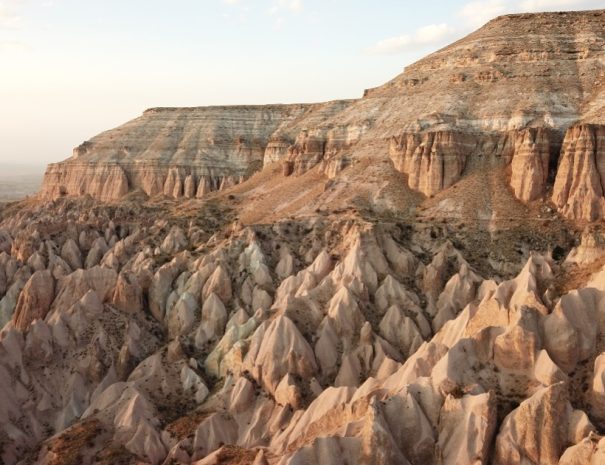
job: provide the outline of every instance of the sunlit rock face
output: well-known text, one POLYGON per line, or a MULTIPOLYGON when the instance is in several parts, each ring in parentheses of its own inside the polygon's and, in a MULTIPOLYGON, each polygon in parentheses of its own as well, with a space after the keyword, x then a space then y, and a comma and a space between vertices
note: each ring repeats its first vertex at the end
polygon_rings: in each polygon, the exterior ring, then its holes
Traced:
POLYGON ((553 201, 565 217, 574 219, 592 221, 602 218, 605 214, 605 192, 603 188, 605 177, 605 125, 578 125, 569 129, 566 135, 553 192, 553 201))
POLYGON ((125 461, 195 463, 214 456, 230 462, 243 455, 261 463, 294 463, 312 459, 322 463, 503 463, 555 463, 578 456, 599 456, 599 426, 604 424, 602 341, 605 331, 600 303, 605 299, 602 272, 561 295, 552 286, 561 276, 560 264, 545 252, 510 258, 516 272, 505 275, 468 251, 462 240, 472 240, 480 231, 427 234, 434 226, 420 224, 410 232, 405 225, 386 221, 376 224, 359 217, 309 218, 235 228, 226 224, 220 239, 201 229, 208 217, 185 229, 182 217, 149 220, 158 214, 151 207, 132 203, 117 212, 110 206, 97 205, 93 210, 84 201, 39 204, 3 221, 4 233, 23 260, 13 260, 4 252, 1 261, 5 292, 0 304, 7 322, 0 334, 2 462, 19 463, 24 454, 34 453, 33 463, 62 463, 72 452, 92 462, 109 448, 125 461), (86 267, 79 257, 91 256, 101 239, 105 244, 103 256, 86 267), (26 224, 33 231, 25 248, 18 233, 26 224), (574 382, 578 370, 585 370, 588 382, 582 387, 574 382))
POLYGON ((279 144, 279 140, 294 140, 308 124, 317 124, 350 105, 347 101, 313 105, 284 105, 182 108, 159 108, 147 110, 142 116, 113 130, 100 134, 76 148, 72 157, 64 162, 50 165, 47 170, 41 194, 45 198, 56 198, 67 195, 88 195, 104 201, 118 200, 131 191, 140 190, 149 196, 163 195, 170 198, 200 198, 211 192, 225 189, 241 182, 263 167, 265 163, 277 162, 286 156, 290 145, 279 144))
POLYGON ((409 67, 402 75, 358 100, 320 104, 149 110, 136 120, 83 143, 69 160, 50 166, 39 198, 0 207, 0 460, 2 464, 58 464, 393 465, 601 465, 605 456, 605 252, 602 185, 605 13, 597 12, 501 16, 471 35, 409 67))
POLYGON ((48 167, 42 193, 51 199, 61 195, 89 195, 104 200, 118 200, 131 190, 140 189, 150 196, 161 194, 174 198, 200 196, 210 191, 239 182, 262 164, 265 150, 270 135, 284 122, 304 113, 305 106, 252 107, 171 109, 149 109, 140 117, 114 130, 102 134, 76 148, 72 159, 48 167))
POLYGON ((553 200, 565 216, 590 220, 602 217, 602 195, 590 168, 578 152, 591 150, 589 139, 594 139, 595 155, 600 149, 599 128, 578 125, 567 134, 566 148, 561 152, 561 139, 574 122, 604 123, 605 87, 603 12, 595 12, 504 16, 494 20, 471 35, 409 66, 402 74, 383 86, 367 91, 363 99, 308 105, 277 105, 238 107, 162 108, 147 110, 140 118, 91 139, 74 150, 73 158, 48 167, 42 191, 44 198, 88 194, 100 200, 116 200, 137 189, 149 196, 189 199, 232 187, 266 166, 280 161, 285 175, 301 175, 319 165, 321 172, 332 179, 361 158, 389 153, 397 169, 407 175, 408 186, 430 197, 449 188, 470 173, 475 165, 489 159, 491 164, 507 166, 511 189, 522 203, 543 199, 557 174, 553 200), (575 196, 591 196, 587 206, 576 206, 575 196), (559 174, 556 165, 560 155, 562 161, 559 174))

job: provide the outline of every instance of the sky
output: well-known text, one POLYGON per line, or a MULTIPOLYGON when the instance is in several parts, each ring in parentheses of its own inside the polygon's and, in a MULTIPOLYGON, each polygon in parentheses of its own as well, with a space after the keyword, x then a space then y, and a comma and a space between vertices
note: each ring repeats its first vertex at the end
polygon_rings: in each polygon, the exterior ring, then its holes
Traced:
POLYGON ((140 115, 147 108, 161 106, 190 106, 311 102, 361 97, 364 89, 381 85, 399 74, 405 66, 463 36, 497 15, 506 13, 604 8, 602 1, 582 0, 429 0, 419 1, 383 0, 0 0, 0 170, 3 163, 43 165, 70 157, 74 147, 102 131, 110 129, 140 115))

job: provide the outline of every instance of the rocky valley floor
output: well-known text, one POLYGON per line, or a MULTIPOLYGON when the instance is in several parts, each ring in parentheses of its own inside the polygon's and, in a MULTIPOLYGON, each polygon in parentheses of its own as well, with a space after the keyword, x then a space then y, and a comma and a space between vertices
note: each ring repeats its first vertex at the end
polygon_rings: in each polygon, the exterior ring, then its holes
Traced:
POLYGON ((362 99, 318 104, 149 109, 141 117, 80 144, 68 160, 48 166, 40 193, 20 202, 0 203, 0 463, 8 465, 221 465, 605 465, 605 11, 500 16, 465 38, 417 62, 384 86, 366 91, 362 99))
POLYGON ((424 215, 436 200, 429 198, 419 205, 417 218, 376 211, 361 202, 344 211, 312 215, 286 215, 265 224, 241 221, 254 181, 204 200, 128 200, 112 205, 85 198, 12 204, 1 211, 0 324, 5 325, 0 342, 0 428, 3 463, 39 464, 219 464, 383 463, 388 464, 599 464, 605 456, 605 390, 605 322, 604 239, 597 225, 581 233, 558 219, 533 222, 506 217, 508 226, 489 230, 482 221, 449 221, 424 215))

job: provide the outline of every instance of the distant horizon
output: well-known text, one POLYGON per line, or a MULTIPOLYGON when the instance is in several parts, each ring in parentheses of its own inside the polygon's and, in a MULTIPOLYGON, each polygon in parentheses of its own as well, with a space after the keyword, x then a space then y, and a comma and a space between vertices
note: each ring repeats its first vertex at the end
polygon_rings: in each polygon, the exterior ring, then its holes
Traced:
POLYGON ((181 0, 168 4, 157 0, 124 2, 115 0, 79 2, 72 0, 0 0, 0 59, 3 63, 3 84, 0 88, 0 163, 42 166, 69 158, 73 148, 100 133, 140 116, 146 109, 219 106, 297 104, 361 98, 364 90, 382 85, 401 73, 405 67, 471 32, 501 14, 544 11, 601 9, 605 6, 595 0, 428 0, 412 10, 402 2, 384 0, 379 7, 368 0, 208 0, 201 5, 193 0, 181 0))
POLYGON ((0 162, 0 167, 4 166, 19 167, 33 167, 44 166, 45 164, 37 162, 16 163, 12 162, 0 162))
POLYGON ((34 177, 43 175, 48 165, 47 163, 20 163, 0 162, 0 181, 3 180, 24 177, 34 177))
POLYGON ((43 164, 30 165, 22 163, 10 163, 0 162, 0 203, 20 200, 25 198, 38 192, 41 186, 44 174, 47 166, 43 164))
POLYGON ((25 177, 43 175, 49 163, 36 162, 26 163, 22 163, 0 162, 0 180, 12 179, 16 177, 25 177))

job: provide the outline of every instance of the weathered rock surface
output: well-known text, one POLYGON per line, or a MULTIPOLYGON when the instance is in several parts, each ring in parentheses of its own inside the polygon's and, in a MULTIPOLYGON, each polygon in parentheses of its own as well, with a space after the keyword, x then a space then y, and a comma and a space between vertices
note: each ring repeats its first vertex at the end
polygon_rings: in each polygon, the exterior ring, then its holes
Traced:
POLYGON ((562 136, 577 121, 567 134, 553 192, 553 201, 565 216, 575 219, 595 220, 605 214, 599 162, 605 120, 597 108, 605 108, 604 12, 598 11, 503 16, 492 21, 473 34, 413 64, 391 82, 367 91, 363 99, 310 105, 281 105, 250 107, 163 108, 148 110, 139 118, 81 144, 69 160, 49 166, 41 194, 44 198, 88 194, 103 200, 117 200, 130 191, 141 190, 148 195, 190 199, 232 187, 270 163, 282 162, 284 175, 301 175, 319 165, 318 170, 330 179, 367 157, 383 160, 389 154, 397 170, 406 174, 408 187, 431 197, 453 186, 477 169, 504 168, 501 176, 510 178, 511 189, 520 202, 542 200, 553 182, 562 136))
POLYGON ((567 415, 568 409, 565 386, 556 384, 538 392, 532 397, 524 402, 505 419, 497 437, 494 463, 498 465, 510 465, 530 463, 550 465, 556 465, 562 453, 567 437, 567 415))
POLYGON ((486 259, 477 259, 468 248, 457 248, 453 230, 433 237, 434 225, 407 226, 387 221, 377 224, 355 217, 285 219, 272 225, 226 226, 222 233, 202 236, 191 221, 165 213, 158 222, 157 211, 136 203, 117 212, 110 206, 82 207, 72 228, 53 228, 78 212, 72 203, 65 200, 29 208, 1 223, 17 241, 16 253, 27 253, 18 232, 35 217, 28 243, 43 270, 31 273, 31 266, 3 254, 0 262, 7 288, 14 289, 15 314, 0 333, 0 425, 3 463, 13 464, 29 453, 34 463, 64 462, 71 447, 86 461, 114 449, 123 459, 149 463, 231 463, 244 456, 260 463, 344 463, 418 464, 543 463, 599 458, 597 430, 605 421, 603 403, 603 365, 599 342, 605 335, 605 318, 601 315, 605 289, 600 274, 578 289, 559 296, 547 293, 557 266, 549 257, 535 254, 516 263, 516 272, 503 280, 486 259), (53 277, 58 250, 75 265, 103 239, 107 249, 98 266, 74 269, 65 263, 64 275, 53 277), (586 388, 575 388, 575 375, 588 366, 586 388), (574 409, 571 404, 591 406, 585 411, 574 409))
POLYGON ((55 198, 65 195, 89 195, 102 200, 118 200, 130 191, 139 189, 149 196, 163 195, 173 198, 200 198, 213 191, 222 190, 241 182, 263 166, 267 151, 267 163, 277 161, 285 156, 280 146, 269 143, 274 138, 295 138, 305 127, 305 123, 324 118, 347 107, 348 101, 312 105, 285 105, 236 107, 156 108, 148 110, 140 117, 118 128, 95 137, 76 148, 71 159, 48 166, 41 194, 45 198, 55 198))
POLYGON ((460 179, 466 164, 467 156, 472 153, 475 146, 473 138, 461 133, 440 131, 432 133, 413 134, 407 134, 394 138, 391 145, 391 156, 394 160, 397 169, 408 175, 409 187, 429 196, 433 195, 451 186, 460 179))
POLYGON ((510 184, 517 198, 525 202, 536 200, 542 197, 545 193, 548 180, 551 154, 555 143, 554 139, 555 135, 551 131, 541 129, 529 129, 518 133, 516 138, 514 152, 511 164, 511 179, 510 184))
POLYGON ((496 19, 472 35, 409 67, 401 77, 355 101, 310 105, 149 110, 139 119, 84 143, 69 161, 49 167, 42 198, 0 207, 0 460, 1 464, 192 464, 575 465, 601 465, 605 448, 605 274, 599 221, 585 227, 580 221, 600 218, 600 109, 605 107, 602 80, 605 13, 595 12, 508 16, 496 19), (556 174, 552 201, 569 220, 563 223, 546 203, 556 174), (138 190, 148 195, 128 195, 116 203, 122 194, 138 190))
POLYGON ((605 166, 603 162, 605 155, 605 126, 583 125, 571 127, 566 135, 553 192, 553 201, 564 216, 574 219, 592 221, 603 217, 605 213, 605 200, 603 187, 605 179, 605 166))
POLYGON ((44 319, 50 308, 55 296, 54 281, 50 272, 45 270, 34 273, 22 290, 15 309, 14 320, 14 327, 22 331, 26 330, 35 319, 44 319))

